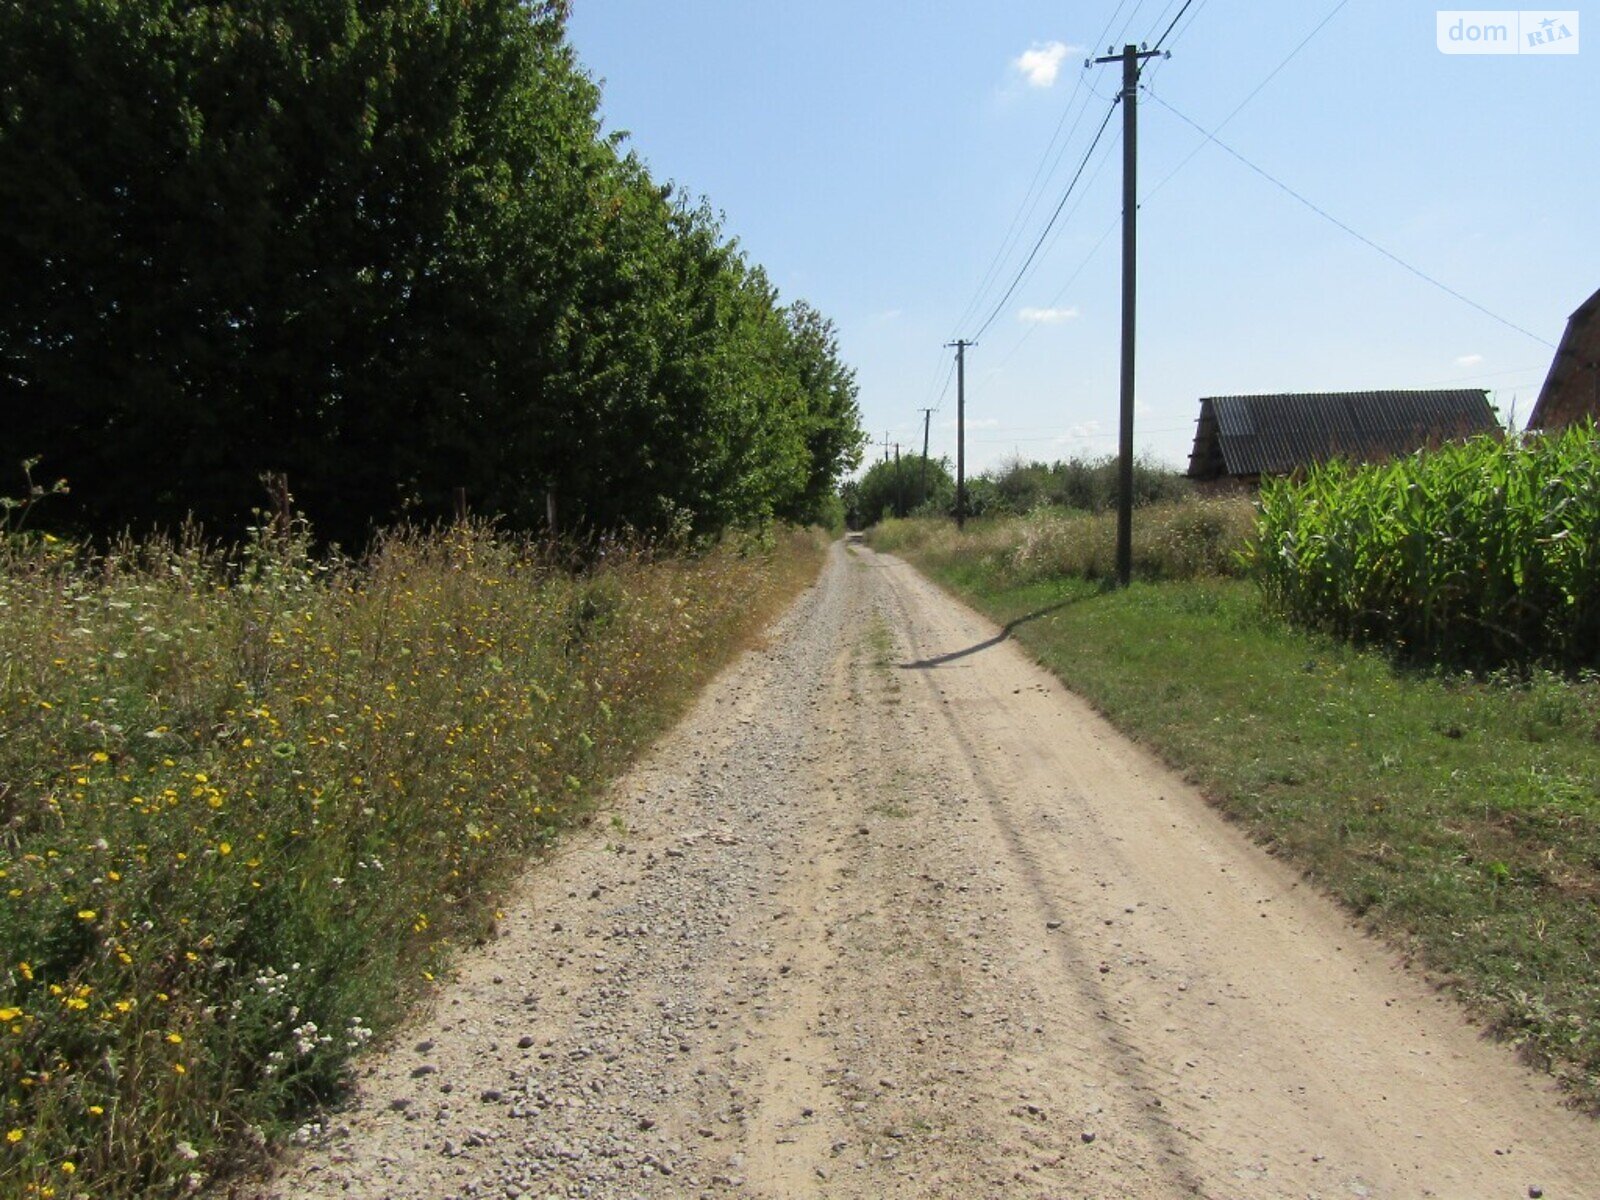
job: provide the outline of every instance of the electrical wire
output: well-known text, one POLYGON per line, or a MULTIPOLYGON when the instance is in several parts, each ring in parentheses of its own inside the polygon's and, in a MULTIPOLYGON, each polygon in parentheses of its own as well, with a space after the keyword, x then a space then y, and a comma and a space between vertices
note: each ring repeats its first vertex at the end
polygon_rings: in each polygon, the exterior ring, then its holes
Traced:
MULTIPOLYGON (((1322 19, 1223 119, 1213 132, 1218 133, 1234 119, 1322 31, 1347 4, 1350 0, 1339 0, 1322 19)), ((1157 193, 1205 147, 1206 141, 1201 141, 1188 154, 1145 194, 1140 203, 1147 201, 1157 193)), ((1152 88, 1147 94, 1155 96, 1152 88)))
POLYGON ((1337 218, 1291 187, 1251 161, 1154 93, 1150 93, 1151 98, 1185 123, 1204 135, 1209 141, 1251 170, 1333 225, 1417 277, 1502 325, 1554 350, 1556 346, 1547 340, 1487 308, 1420 269, 1337 218))
MULTIPOLYGON (((1178 30, 1176 36, 1171 39, 1168 53, 1170 53, 1170 46, 1175 46, 1192 29, 1209 0, 1200 0, 1193 9, 1188 21, 1178 30)), ((1164 62, 1168 59, 1164 56, 1159 62, 1164 62)))
POLYGON ((1156 77, 1167 65, 1171 60, 1172 50, 1194 26, 1205 6, 1207 0, 1200 0, 1191 10, 1187 21, 1168 42, 1168 49, 1158 57, 1150 61, 1140 73, 1141 82, 1152 83, 1156 77))
POLYGON ((1006 233, 967 306, 956 321, 956 328, 963 327, 982 307, 983 298, 1015 246, 1022 229, 1032 217, 1045 192, 1040 186, 1041 177, 1047 180, 1053 176, 1087 109, 1087 103, 1080 107, 1060 151, 1052 163, 1051 154, 1077 98, 1084 90, 1084 75, 1080 73, 1070 97, 1006 233))
MULTIPOLYGON (((1117 221, 1113 220, 1068 277, 1063 285, 1045 307, 1054 307, 1081 275, 1102 248, 1116 227, 1117 221)), ((1194 0, 1186 0, 1182 7, 1167 26, 1165 31, 1157 41, 1156 48, 1160 47, 1167 40, 1186 14, 1192 12, 1189 22, 1185 25, 1179 35, 1179 39, 1191 29, 1207 0, 1200 0, 1199 7, 1194 7, 1194 0)), ((1231 120, 1233 115, 1253 98, 1287 63, 1289 59, 1299 52, 1332 17, 1334 13, 1330 13, 1310 36, 1303 40, 1290 55, 1273 70, 1266 79, 1253 90, 1228 118, 1231 120)), ((1008 363, 1027 341, 1038 327, 1036 323, 1030 326, 998 361, 996 366, 1001 367, 1008 363)), ((1153 67, 1141 72, 1141 76, 1148 74, 1153 76, 1155 69, 1166 63, 1165 57, 1154 60, 1153 67)), ((1162 11, 1156 22, 1158 26, 1177 0, 1173 0, 1162 11)), ((1349 1, 1341 0, 1334 11, 1335 13, 1349 1)), ((1162 185, 1158 184, 1156 189, 1152 189, 1146 196, 1153 194, 1162 185)), ((1101 166, 1105 165, 1103 158, 1101 166)))
POLYGON ((939 392, 935 403, 931 406, 934 413, 941 411, 943 403, 948 395, 951 382, 955 374, 956 364, 954 358, 952 358, 942 387, 939 392))
MULTIPOLYGON (((1045 307, 1052 308, 1061 300, 1105 244, 1112 233, 1120 223, 1120 217, 1116 217, 1109 225, 1045 307)), ((1012 346, 995 364, 995 369, 1001 368, 1009 362, 1040 326, 1036 323, 1030 325, 1012 346)))
POLYGON ((1178 23, 1188 11, 1194 0, 1185 0, 1183 6, 1166 30, 1151 48, 1151 53, 1159 52, 1166 40, 1178 23))
MULTIPOLYGON (((1085 90, 1086 74, 1080 72, 1050 139, 1041 155, 1030 182, 1001 242, 968 303, 955 323, 956 328, 964 327, 977 312, 982 311, 985 296, 1013 250, 1022 231, 1032 219, 1067 151, 1088 108, 1087 98, 1081 106, 1076 103, 1085 90), (1060 135, 1070 116, 1074 120, 1064 140, 1060 135)), ((1103 39, 1127 4, 1127 0, 1119 0, 1096 41, 1103 39)))
POLYGON ((1112 45, 1127 44, 1128 32, 1132 27, 1140 12, 1143 7, 1143 0, 1140 0, 1129 14, 1127 19, 1112 45))
POLYGON ((1120 100, 1120 95, 1108 108, 1101 125, 1055 209, 1021 267, 1000 299, 971 340, 978 341, 997 317, 1023 280, 1037 257, 1040 249, 1059 218, 1106 130, 1120 100))

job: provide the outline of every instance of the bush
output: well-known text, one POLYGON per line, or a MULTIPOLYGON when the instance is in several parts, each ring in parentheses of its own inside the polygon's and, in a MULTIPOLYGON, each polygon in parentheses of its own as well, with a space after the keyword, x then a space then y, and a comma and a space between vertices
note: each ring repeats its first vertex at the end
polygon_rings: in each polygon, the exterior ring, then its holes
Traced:
MULTIPOLYGON (((1071 459, 1047 464, 1018 458, 971 481, 972 504, 969 510, 973 515, 1021 515, 1043 508, 1058 508, 1098 514, 1116 509, 1119 492, 1119 463, 1115 455, 1094 459, 1071 459)), ((1134 464, 1134 502, 1136 507, 1179 501, 1194 494, 1193 485, 1184 477, 1150 459, 1137 459, 1134 464)))

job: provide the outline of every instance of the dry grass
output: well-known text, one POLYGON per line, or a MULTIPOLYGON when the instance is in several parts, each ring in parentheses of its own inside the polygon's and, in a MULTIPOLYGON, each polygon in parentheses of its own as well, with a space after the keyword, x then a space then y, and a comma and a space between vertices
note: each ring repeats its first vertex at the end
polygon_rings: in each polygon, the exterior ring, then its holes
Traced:
MULTIPOLYGON (((882 549, 912 553, 927 564, 968 564, 1007 586, 1068 577, 1101 580, 1115 576, 1115 514, 1043 509, 1027 516, 970 522, 964 532, 941 520, 886 521, 872 531, 873 544, 882 549)), ((1219 498, 1196 497, 1137 509, 1133 529, 1133 567, 1138 579, 1169 580, 1238 574, 1242 569, 1240 555, 1255 534, 1257 514, 1249 498, 1232 496, 1219 498)))

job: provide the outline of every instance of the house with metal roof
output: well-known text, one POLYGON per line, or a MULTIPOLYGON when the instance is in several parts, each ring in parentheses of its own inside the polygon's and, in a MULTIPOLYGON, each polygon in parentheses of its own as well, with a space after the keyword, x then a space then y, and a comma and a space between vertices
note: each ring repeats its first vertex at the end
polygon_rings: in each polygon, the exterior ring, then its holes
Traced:
POLYGON ((1231 480, 1255 482, 1265 475, 1283 475, 1332 458, 1364 462, 1389 459, 1446 442, 1502 430, 1484 389, 1434 391, 1388 391, 1214 396, 1202 399, 1187 476, 1200 481, 1231 480))
POLYGON ((1600 290, 1572 313, 1536 404, 1527 424, 1528 430, 1558 430, 1591 418, 1600 423, 1600 290))

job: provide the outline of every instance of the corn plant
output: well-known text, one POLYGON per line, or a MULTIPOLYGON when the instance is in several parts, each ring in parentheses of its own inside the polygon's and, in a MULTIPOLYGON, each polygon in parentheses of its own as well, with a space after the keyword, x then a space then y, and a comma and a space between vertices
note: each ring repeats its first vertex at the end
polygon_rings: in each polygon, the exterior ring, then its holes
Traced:
POLYGON ((1300 479, 1271 481, 1261 489, 1261 533, 1250 554, 1254 573, 1272 606, 1300 623, 1354 639, 1385 644, 1410 656, 1471 666, 1538 663, 1591 667, 1600 661, 1600 435, 1592 423, 1556 434, 1507 439, 1484 437, 1380 465, 1356 466, 1337 461, 1315 468, 1300 479))

